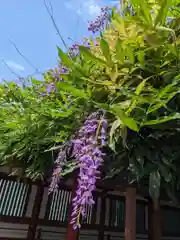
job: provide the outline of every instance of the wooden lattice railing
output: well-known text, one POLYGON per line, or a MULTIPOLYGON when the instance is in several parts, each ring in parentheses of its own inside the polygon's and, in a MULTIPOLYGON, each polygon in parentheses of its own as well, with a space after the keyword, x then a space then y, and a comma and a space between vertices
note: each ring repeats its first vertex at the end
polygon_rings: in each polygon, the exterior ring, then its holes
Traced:
MULTIPOLYGON (((27 209, 29 205, 33 206, 36 200, 32 201, 31 193, 34 186, 38 185, 29 181, 25 182, 17 181, 12 177, 1 177, 0 182, 0 221, 7 222, 30 224, 31 216, 27 216, 27 209)), ((125 200, 123 196, 108 194, 105 197, 102 192, 97 192, 95 196, 95 204, 91 207, 86 207, 86 217, 82 221, 82 225, 83 229, 87 229, 98 230, 103 225, 103 231, 120 232, 124 232, 125 216, 125 200), (99 217, 103 211, 105 213, 104 221, 99 217), (102 202, 104 198, 105 203, 103 206, 102 202)), ((43 217, 40 217, 38 221, 38 225, 57 226, 67 227, 69 208, 71 200, 71 189, 62 185, 62 188, 48 197, 46 196, 47 201, 44 205, 44 213, 43 217)), ((167 207, 162 207, 162 214, 163 232, 167 235, 180 235, 180 209, 167 207)), ((136 229, 138 234, 147 234, 147 225, 148 227, 147 218, 147 202, 141 200, 137 200, 136 229)))

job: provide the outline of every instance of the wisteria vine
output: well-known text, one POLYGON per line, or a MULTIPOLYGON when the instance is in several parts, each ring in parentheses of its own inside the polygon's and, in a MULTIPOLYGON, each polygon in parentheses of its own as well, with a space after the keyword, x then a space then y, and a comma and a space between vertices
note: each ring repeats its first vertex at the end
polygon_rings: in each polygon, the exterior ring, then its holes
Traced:
MULTIPOLYGON (((90 115, 87 119, 84 124, 79 130, 76 138, 71 141, 73 147, 72 156, 77 160, 79 168, 79 173, 77 181, 77 186, 76 195, 72 201, 73 208, 72 215, 71 223, 74 229, 81 227, 80 222, 80 218, 85 216, 86 205, 90 205, 94 204, 93 196, 93 192, 96 188, 96 181, 100 176, 100 167, 103 162, 103 158, 105 154, 103 153, 102 148, 106 143, 106 134, 108 125, 107 121, 100 112, 95 112, 90 115)), ((64 152, 61 150, 59 154, 58 159, 55 164, 55 166, 50 187, 50 192, 58 188, 58 184, 59 182, 63 164, 64 164, 64 152)))
MULTIPOLYGON (((79 172, 77 182, 76 196, 73 198, 72 203, 73 209, 71 217, 71 223, 74 229, 81 228, 81 217, 84 217, 86 214, 86 205, 94 205, 93 194, 96 188, 96 182, 100 177, 100 168, 102 164, 105 153, 102 151, 102 147, 106 144, 106 139, 107 133, 108 123, 104 116, 106 115, 100 111, 91 114, 86 120, 83 126, 79 130, 75 138, 71 141, 72 145, 72 157, 78 162, 79 172)), ((50 186, 49 192, 55 191, 58 189, 58 185, 61 178, 61 174, 63 167, 65 163, 64 158, 65 158, 66 150, 62 148, 59 153, 58 157, 55 163, 50 186)), ((109 13, 110 9, 107 7, 101 9, 101 14, 93 21, 89 23, 88 30, 94 33, 101 31, 107 26, 109 18, 109 13)), ((83 44, 74 43, 69 49, 68 54, 71 59, 75 58, 79 56, 79 45, 83 45, 87 47, 91 47, 89 41, 84 40, 83 44)), ((59 68, 52 72, 56 80, 61 80, 62 69, 59 68)), ((46 87, 48 94, 55 90, 53 84, 46 87)), ((94 43, 95 47, 98 43, 94 43)))

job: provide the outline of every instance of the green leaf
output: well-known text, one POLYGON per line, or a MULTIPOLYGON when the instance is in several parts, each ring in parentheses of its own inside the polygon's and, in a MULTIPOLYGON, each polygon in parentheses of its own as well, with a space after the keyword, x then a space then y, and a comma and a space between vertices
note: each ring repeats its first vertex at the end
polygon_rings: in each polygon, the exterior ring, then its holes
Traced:
POLYGON ((159 198, 160 192, 161 177, 159 172, 158 171, 154 171, 150 173, 149 180, 149 193, 151 197, 155 200, 157 200, 159 198))
POLYGON ((151 11, 149 10, 151 10, 149 6, 147 1, 142 1, 140 0, 139 3, 140 3, 141 11, 142 14, 145 20, 148 22, 148 23, 150 27, 152 23, 151 11))
POLYGON ((176 41, 176 34, 174 30, 173 29, 162 26, 157 26, 156 29, 160 31, 162 31, 169 32, 172 36, 174 41, 176 41))
POLYGON ((135 92, 137 96, 138 95, 142 92, 142 91, 144 88, 145 84, 147 80, 146 78, 145 80, 143 80, 137 87, 135 92))
POLYGON ((34 78, 31 79, 32 84, 36 85, 40 85, 43 84, 43 81, 37 80, 34 78))
POLYGON ((109 46, 107 42, 102 38, 100 42, 100 46, 104 56, 109 64, 111 64, 111 56, 109 46))
POLYGON ((124 62, 124 51, 122 45, 122 41, 118 38, 116 42, 116 59, 122 63, 124 62))
POLYGON ((84 57, 85 57, 89 60, 91 60, 97 62, 101 64, 105 64, 107 63, 103 60, 99 58, 98 58, 94 55, 93 55, 89 49, 89 48, 83 46, 79 46, 80 53, 84 55, 84 57))
POLYGON ((118 168, 112 168, 107 174, 104 179, 105 180, 112 178, 118 174, 120 174, 124 168, 125 167, 121 166, 118 168))
POLYGON ((72 116, 72 112, 70 111, 63 112, 57 111, 52 111, 54 110, 50 111, 51 115, 54 119, 56 117, 60 118, 58 117, 66 118, 70 116, 71 114, 72 116))
POLYGON ((56 85, 56 87, 62 90, 70 93, 74 96, 76 97, 83 98, 87 99, 88 97, 86 93, 82 90, 78 89, 67 83, 63 82, 57 82, 56 85))
POLYGON ((64 65, 68 67, 72 68, 73 64, 74 66, 73 60, 72 62, 66 53, 65 53, 57 46, 58 51, 58 55, 64 65))
POLYGON ((161 173, 161 177, 162 175, 163 177, 166 182, 170 182, 172 180, 172 176, 170 172, 169 167, 168 168, 165 166, 161 164, 160 164, 159 168, 161 173))
POLYGON ((120 119, 119 118, 113 122, 110 130, 110 146, 114 151, 114 146, 113 137, 115 133, 116 130, 118 130, 116 129, 120 127, 122 123, 120 119))
POLYGON ((62 146, 53 146, 55 147, 51 147, 51 148, 44 151, 45 152, 47 152, 59 150, 62 146))
POLYGON ((143 123, 142 126, 159 125, 157 124, 159 124, 167 122, 173 120, 180 119, 180 113, 177 113, 173 114, 169 116, 162 117, 154 120, 150 120, 143 123))
POLYGON ((137 52, 137 57, 140 63, 143 64, 144 63, 144 59, 145 53, 146 52, 140 51, 137 52))
POLYGON ((152 20, 149 3, 148 1, 140 0, 131 0, 131 2, 134 6, 135 4, 135 9, 137 9, 136 5, 137 7, 138 5, 138 11, 139 11, 137 15, 144 20, 144 22, 148 24, 150 27, 152 23, 152 20))
POLYGON ((132 118, 126 115, 124 111, 118 106, 117 105, 113 105, 109 108, 111 108, 113 113, 118 117, 119 117, 121 121, 122 121, 124 125, 133 130, 137 132, 139 131, 138 123, 132 118))
POLYGON ((126 46, 126 54, 131 64, 132 63, 133 64, 135 60, 134 57, 133 49, 129 46, 126 46))
POLYGON ((159 10, 155 20, 155 24, 154 24, 155 26, 159 25, 163 25, 165 23, 167 15, 169 8, 171 5, 172 1, 170 0, 162 0, 160 6, 161 6, 159 10))
POLYGON ((68 163, 68 165, 65 165, 65 167, 62 171, 60 175, 63 177, 68 174, 71 173, 79 167, 78 162, 70 162, 72 163, 68 163))

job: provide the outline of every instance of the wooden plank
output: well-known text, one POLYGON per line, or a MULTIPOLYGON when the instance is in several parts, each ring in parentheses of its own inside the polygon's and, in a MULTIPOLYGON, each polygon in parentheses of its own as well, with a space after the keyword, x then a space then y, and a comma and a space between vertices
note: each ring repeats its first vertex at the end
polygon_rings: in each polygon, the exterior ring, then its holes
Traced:
POLYGON ((6 216, 0 215, 0 222, 11 223, 27 224, 31 223, 30 222, 30 218, 26 217, 22 217, 10 216, 6 216))
POLYGON ((137 189, 128 187, 126 190, 125 210, 125 240, 136 240, 136 190, 137 189))
POLYGON ((153 200, 150 198, 149 197, 148 206, 148 240, 160 240, 161 238, 161 222, 160 217, 161 219, 160 212, 160 205, 159 200, 153 200))
POLYGON ((38 223, 40 211, 42 200, 43 199, 44 187, 43 183, 42 183, 38 185, 37 191, 34 204, 32 212, 32 216, 30 222, 27 235, 27 240, 34 240, 36 235, 36 230, 38 223))
POLYGON ((105 221, 106 205, 106 192, 104 192, 102 197, 101 198, 101 206, 100 217, 100 221, 99 234, 99 238, 97 239, 101 240, 104 240, 104 231, 105 221))
POLYGON ((72 206, 72 201, 76 194, 77 183, 75 183, 72 189, 71 201, 68 213, 68 225, 67 234, 67 238, 65 239, 70 240, 74 240, 78 239, 79 232, 78 229, 74 230, 72 224, 70 224, 71 220, 72 206))

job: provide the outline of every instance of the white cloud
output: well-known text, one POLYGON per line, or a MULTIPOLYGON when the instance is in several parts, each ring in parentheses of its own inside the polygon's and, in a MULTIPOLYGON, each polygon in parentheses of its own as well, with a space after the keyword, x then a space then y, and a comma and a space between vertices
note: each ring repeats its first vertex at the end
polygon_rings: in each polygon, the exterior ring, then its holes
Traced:
POLYGON ((87 1, 81 0, 70 0, 66 2, 65 1, 64 5, 66 8, 75 12, 79 15, 86 20, 90 18, 93 18, 99 14, 101 10, 102 0, 85 0, 87 1))
POLYGON ((8 65, 8 66, 14 70, 23 71, 25 70, 24 66, 21 65, 13 61, 10 61, 8 60, 4 62, 8 65))
POLYGON ((101 9, 101 8, 98 2, 94 0, 89 0, 85 2, 84 5, 84 6, 87 10, 90 15, 98 15, 100 13, 101 9))

